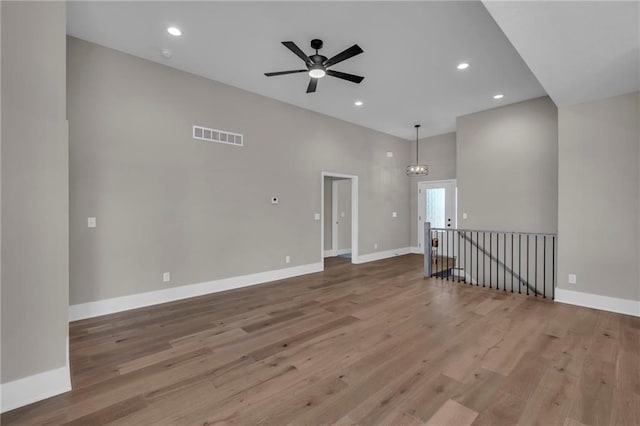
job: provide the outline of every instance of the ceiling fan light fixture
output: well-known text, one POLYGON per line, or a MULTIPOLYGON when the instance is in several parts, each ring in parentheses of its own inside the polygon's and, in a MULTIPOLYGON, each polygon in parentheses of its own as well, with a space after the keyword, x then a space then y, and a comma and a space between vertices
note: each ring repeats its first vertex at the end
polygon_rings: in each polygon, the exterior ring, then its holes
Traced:
POLYGON ((418 139, 418 130, 420 127, 419 123, 414 126, 416 129, 416 163, 407 167, 406 172, 406 176, 414 177, 425 176, 429 174, 428 166, 423 164, 419 164, 418 147, 419 146, 418 139))
POLYGON ((326 72, 323 66, 321 65, 312 65, 309 69, 309 73, 308 73, 311 78, 321 78, 325 76, 326 72))

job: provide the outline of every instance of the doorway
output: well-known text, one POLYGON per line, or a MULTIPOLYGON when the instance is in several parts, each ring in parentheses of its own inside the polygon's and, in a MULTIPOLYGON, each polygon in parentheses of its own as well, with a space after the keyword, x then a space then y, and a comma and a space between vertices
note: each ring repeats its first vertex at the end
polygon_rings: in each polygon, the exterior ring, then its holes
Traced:
MULTIPOLYGON (((457 227, 456 218, 457 196, 457 186, 455 180, 444 180, 442 181, 427 181, 418 183, 418 244, 420 249, 424 252, 424 222, 430 222, 432 228, 454 229, 457 227)), ((447 238, 438 238, 446 245, 447 238)), ((445 252, 448 252, 448 247, 444 247, 445 252)), ((439 232, 444 234, 444 230, 439 232)))
POLYGON ((358 180, 357 176, 337 173, 322 172, 321 199, 321 253, 322 259, 330 257, 340 257, 352 263, 357 263, 358 257, 358 180))

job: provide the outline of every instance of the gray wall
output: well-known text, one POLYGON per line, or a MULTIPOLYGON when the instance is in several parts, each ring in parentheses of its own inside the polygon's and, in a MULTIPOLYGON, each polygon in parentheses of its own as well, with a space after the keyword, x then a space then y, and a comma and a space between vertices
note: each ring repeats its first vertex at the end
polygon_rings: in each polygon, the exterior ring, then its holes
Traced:
POLYGON ((538 232, 557 232, 558 178, 558 160, 557 107, 547 96, 506 106, 459 117, 457 121, 457 174, 458 196, 458 228, 538 232), (468 220, 462 220, 463 211, 468 213, 468 220))
MULTIPOLYGON (((418 219, 417 211, 418 209, 418 183, 422 181, 445 180, 456 178, 456 132, 444 134, 425 138, 419 140, 419 159, 421 164, 427 164, 429 167, 429 173, 426 177, 414 178, 410 178, 410 206, 411 222, 410 235, 412 247, 417 247, 418 243, 417 231, 418 219)), ((412 142, 410 152, 411 164, 415 163, 415 142, 412 142)))
POLYGON ((2 179, 2 290, 2 378, 3 383, 64 366, 66 362, 66 339, 68 331, 68 147, 65 98, 66 16, 65 3, 56 2, 3 2, 2 7, 2 179))
POLYGON ((640 278, 639 274, 640 254, 640 128, 640 93, 636 93, 567 107, 559 108, 559 209, 558 288, 640 301, 640 278), (577 274, 577 284, 568 284, 569 273, 577 274))
POLYGON ((360 254, 372 253, 375 241, 381 251, 409 246, 409 189, 404 169, 409 147, 405 140, 360 127, 70 37, 68 41, 68 114, 70 122, 70 210, 71 267, 70 300, 74 304, 299 265, 320 262, 320 222, 314 220, 314 213, 320 213, 322 171, 359 175, 360 254), (190 139, 193 123, 245 134, 245 146, 241 148, 190 139), (97 216, 98 228, 88 229, 86 225, 88 216, 97 216), (172 272, 172 283, 161 283, 162 272, 172 272), (280 204, 271 206, 270 196, 279 196, 280 204), (291 264, 284 263, 286 254, 291 256, 291 264), (398 211, 398 218, 392 218, 391 211, 398 211), (386 151, 398 154, 388 159, 386 151))

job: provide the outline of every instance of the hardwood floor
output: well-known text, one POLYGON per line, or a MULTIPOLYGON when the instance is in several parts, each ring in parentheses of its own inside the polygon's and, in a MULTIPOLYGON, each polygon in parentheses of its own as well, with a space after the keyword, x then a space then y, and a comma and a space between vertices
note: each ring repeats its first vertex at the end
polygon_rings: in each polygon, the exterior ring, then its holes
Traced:
POLYGON ((422 279, 422 256, 408 255, 361 265, 351 265, 345 258, 327 259, 326 272, 77 322, 70 324, 70 345, 73 391, 2 415, 2 424, 146 425, 159 424, 290 424, 487 425, 640 425, 640 319, 445 281, 422 279))

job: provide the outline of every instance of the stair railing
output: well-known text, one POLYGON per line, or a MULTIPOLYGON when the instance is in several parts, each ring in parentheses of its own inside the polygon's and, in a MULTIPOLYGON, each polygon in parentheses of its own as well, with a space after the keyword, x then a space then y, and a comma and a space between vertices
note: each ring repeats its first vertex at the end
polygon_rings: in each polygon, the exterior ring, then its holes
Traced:
POLYGON ((426 277, 432 277, 466 283, 473 285, 543 297, 555 298, 556 268, 556 254, 557 234, 549 233, 537 233, 510 231, 498 231, 444 228, 432 228, 427 221, 424 228, 425 248, 424 273, 426 277))

